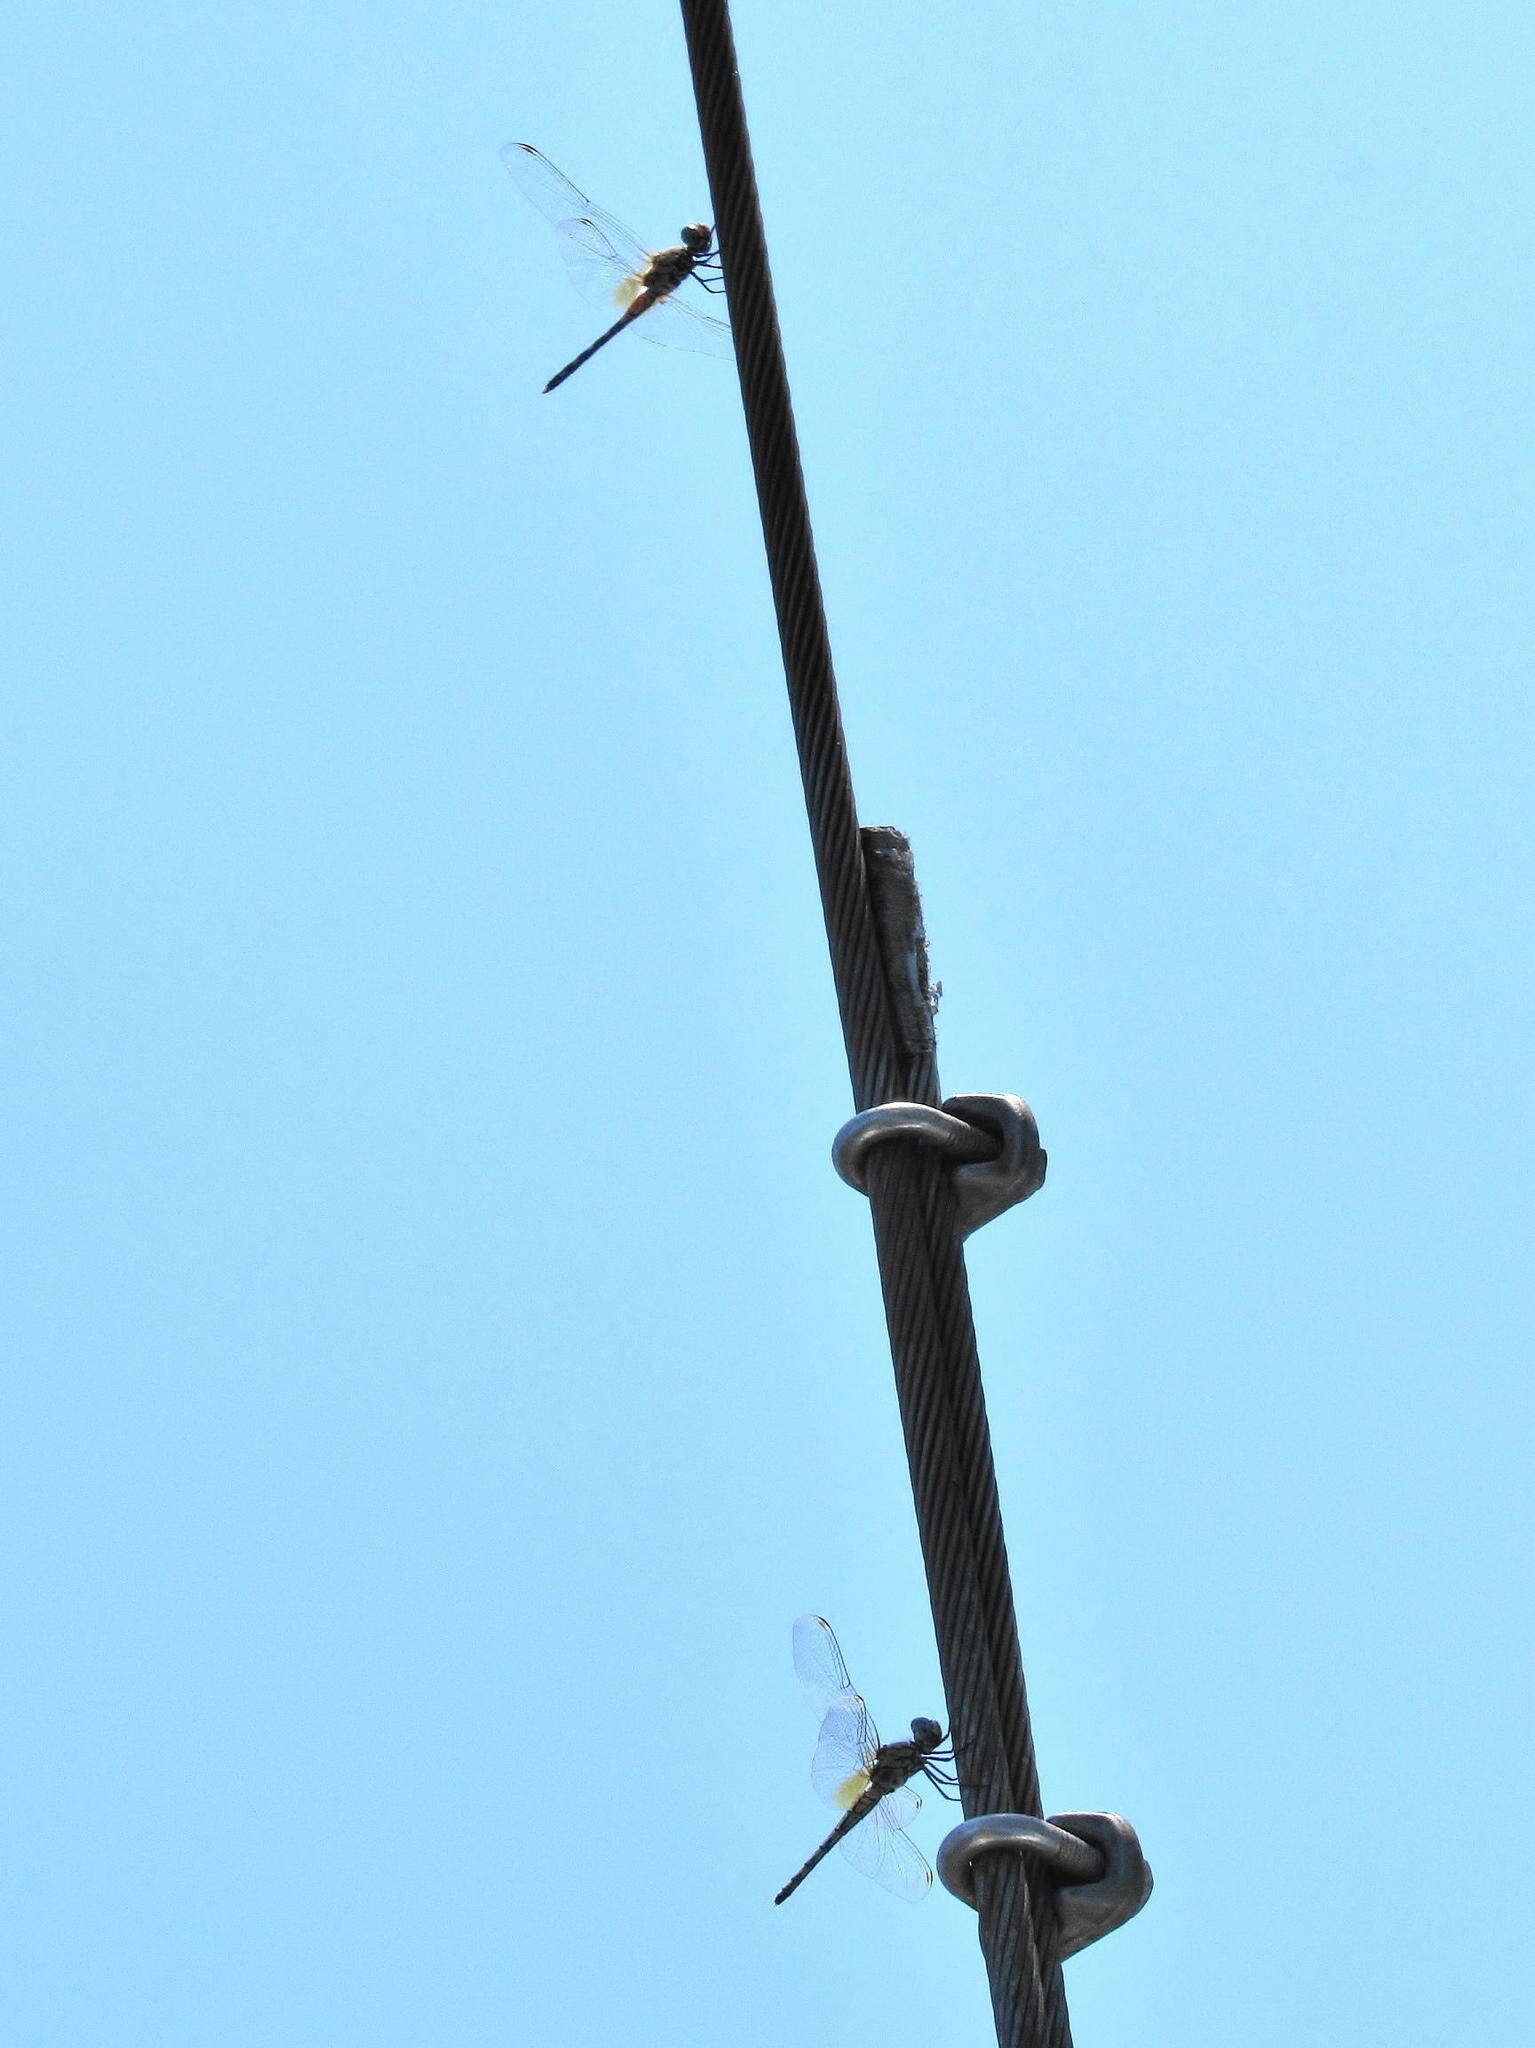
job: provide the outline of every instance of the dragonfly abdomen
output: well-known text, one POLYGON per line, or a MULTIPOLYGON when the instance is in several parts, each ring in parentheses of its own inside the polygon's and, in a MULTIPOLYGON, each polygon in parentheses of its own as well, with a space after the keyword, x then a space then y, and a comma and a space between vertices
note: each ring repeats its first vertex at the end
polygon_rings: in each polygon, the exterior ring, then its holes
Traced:
POLYGON ((837 1825, 775 1897, 774 1905, 783 1903, 849 1831, 870 1813, 884 1795, 871 1789, 857 1799, 837 1825))
POLYGON ((850 1809, 870 1788, 870 1777, 867 1771, 861 1770, 851 1775, 836 1788, 835 1803, 845 1810, 850 1809))
POLYGON ((775 1898, 774 1904, 783 1903, 827 1854, 891 1792, 900 1789, 920 1766, 920 1754, 913 1742, 886 1744, 876 1751, 870 1767, 852 1774, 837 1787, 836 1801, 848 1807, 843 1818, 775 1898))
POLYGON ((545 395, 554 390, 620 332, 643 314, 655 301, 655 296, 642 290, 632 299, 619 319, 593 342, 558 372, 544 387, 545 395))

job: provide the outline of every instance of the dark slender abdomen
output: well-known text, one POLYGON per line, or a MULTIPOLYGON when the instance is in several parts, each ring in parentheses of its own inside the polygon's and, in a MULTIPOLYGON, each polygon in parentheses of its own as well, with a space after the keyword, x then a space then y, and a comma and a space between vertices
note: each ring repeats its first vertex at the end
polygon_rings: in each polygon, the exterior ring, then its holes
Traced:
POLYGON ((833 1830, 775 1897, 774 1904, 781 1904, 795 1891, 808 1875, 840 1840, 873 1809, 884 1793, 870 1791, 861 1796, 848 1811, 833 1830))
POLYGON ((558 372, 544 387, 545 394, 557 388, 592 356, 623 329, 646 311, 653 301, 646 297, 643 304, 633 305, 607 330, 558 372))
POLYGON ((888 1794, 905 1784, 920 1768, 931 1746, 912 1741, 884 1743, 876 1752, 868 1771, 868 1786, 829 1835, 794 1876, 775 1897, 774 1904, 783 1903, 832 1848, 888 1794))

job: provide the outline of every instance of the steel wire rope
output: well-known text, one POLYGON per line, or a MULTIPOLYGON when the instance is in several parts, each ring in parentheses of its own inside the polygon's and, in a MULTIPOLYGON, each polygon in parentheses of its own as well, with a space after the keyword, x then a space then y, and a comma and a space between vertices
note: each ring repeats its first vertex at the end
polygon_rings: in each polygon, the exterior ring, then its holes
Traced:
MULTIPOLYGON (((904 1051, 891 1012, 878 931, 873 917, 726 0, 681 0, 798 755, 855 1105, 860 1110, 894 1098, 940 1102, 935 1055, 904 1051)), ((917 1519, 951 1724, 962 1754, 965 1812, 1043 1813, 969 1295, 946 1176, 933 1154, 908 1143, 889 1143, 870 1155, 868 1193, 917 1519)), ((1002 2048, 1070 2048, 1070 2031, 1057 1952, 1053 1898, 1048 1883, 1031 1884, 1022 1858, 991 1857, 977 1866, 978 1923, 1002 2048)))

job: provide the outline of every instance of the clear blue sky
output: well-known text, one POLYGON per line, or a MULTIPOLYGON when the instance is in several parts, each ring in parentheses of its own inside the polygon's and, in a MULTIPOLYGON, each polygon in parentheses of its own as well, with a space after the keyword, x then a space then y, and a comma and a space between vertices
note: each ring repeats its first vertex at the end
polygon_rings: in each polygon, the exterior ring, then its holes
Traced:
MULTIPOLYGON (((538 387, 596 329, 495 153, 524 137, 653 237, 708 209, 680 31, 672 5, 116 7, 57 0, 6 30, 8 542, 6 1471, 5 2036, 19 2048, 469 2048, 492 2043, 970 2046, 989 2032, 971 1916, 943 1894, 912 1910, 833 1862, 781 1913, 767 1901, 817 1837, 787 1628, 802 1609, 829 1613, 876 1711, 893 1724, 941 1706, 863 1206, 826 1160, 848 1103, 732 373, 623 339, 550 399, 538 387)), ((974 1241, 971 1263, 1047 1803, 1126 1811, 1158 1872, 1149 1910, 1067 1971, 1080 2046, 1528 2041, 1531 877, 1532 17, 1514 4, 853 5, 738 0, 738 36, 862 812, 913 837, 933 944, 947 1085, 1025 1093, 1052 1153, 1048 1189, 974 1241)))

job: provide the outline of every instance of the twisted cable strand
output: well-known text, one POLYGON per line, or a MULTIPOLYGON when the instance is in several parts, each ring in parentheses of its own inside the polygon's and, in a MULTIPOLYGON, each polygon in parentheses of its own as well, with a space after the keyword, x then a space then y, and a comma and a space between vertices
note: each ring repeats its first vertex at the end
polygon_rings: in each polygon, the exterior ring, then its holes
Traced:
MULTIPOLYGON (((885 967, 873 918, 726 0, 681 0, 792 716, 856 1109, 895 1099, 940 1102, 935 1057, 904 1054, 889 1006, 885 967)), ((907 1452, 951 1725, 963 1749, 964 1811, 1042 1811, 974 1330, 948 1184, 932 1156, 907 1145, 889 1143, 871 1155, 868 1190, 907 1452)), ((1071 2048, 1056 1945, 1053 1898, 1047 1884, 1031 1886, 1023 1859, 996 1857, 977 1870, 978 1925, 1001 2048, 1071 2048)))

